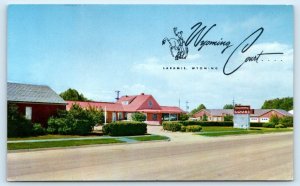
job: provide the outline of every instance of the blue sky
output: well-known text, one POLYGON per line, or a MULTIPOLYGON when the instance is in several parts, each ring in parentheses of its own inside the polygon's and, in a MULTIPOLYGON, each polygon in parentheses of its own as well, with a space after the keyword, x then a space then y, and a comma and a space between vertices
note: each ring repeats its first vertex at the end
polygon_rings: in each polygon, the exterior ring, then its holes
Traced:
POLYGON ((233 98, 237 103, 249 104, 254 108, 258 108, 262 105, 264 100, 280 97, 293 96, 293 10, 291 6, 195 6, 187 5, 183 6, 149 5, 11 5, 8 10, 8 81, 13 82, 37 84, 46 84, 59 93, 69 88, 75 88, 91 99, 99 101, 114 101, 115 95, 115 90, 120 90, 122 95, 138 94, 142 92, 153 95, 161 105, 177 105, 180 98, 182 108, 185 109, 184 101, 188 101, 191 109, 202 103, 209 108, 220 108, 227 103, 231 103, 233 98), (167 45, 161 46, 162 39, 166 37, 174 37, 172 28, 176 26, 183 31, 184 40, 191 34, 191 27, 199 21, 208 26, 218 24, 207 36, 207 40, 230 40, 235 47, 249 35, 260 27, 264 27, 264 32, 247 54, 240 54, 233 57, 232 61, 237 64, 246 57, 262 52, 285 52, 279 56, 270 56, 270 60, 280 59, 284 62, 266 62, 246 64, 235 73, 226 77, 222 72, 223 66, 233 47, 221 55, 221 47, 206 46, 200 51, 189 45, 189 55, 186 60, 176 61, 172 58, 167 45), (215 71, 166 71, 161 68, 165 66, 215 66, 219 69, 215 71))

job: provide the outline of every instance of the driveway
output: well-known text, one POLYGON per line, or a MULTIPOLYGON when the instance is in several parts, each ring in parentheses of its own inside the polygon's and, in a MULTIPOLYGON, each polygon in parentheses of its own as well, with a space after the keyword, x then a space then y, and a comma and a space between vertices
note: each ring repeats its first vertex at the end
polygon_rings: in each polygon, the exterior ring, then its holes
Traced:
POLYGON ((148 125, 147 128, 147 132, 151 134, 154 134, 166 136, 170 138, 172 140, 170 141, 178 142, 195 141, 202 141, 208 138, 199 135, 195 135, 191 132, 175 132, 167 131, 163 130, 162 126, 154 126, 148 125))

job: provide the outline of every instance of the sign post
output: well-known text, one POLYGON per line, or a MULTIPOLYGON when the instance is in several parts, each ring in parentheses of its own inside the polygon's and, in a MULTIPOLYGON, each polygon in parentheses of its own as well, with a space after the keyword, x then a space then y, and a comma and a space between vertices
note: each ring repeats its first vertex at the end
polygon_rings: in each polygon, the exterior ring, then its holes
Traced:
POLYGON ((250 127, 250 114, 251 114, 255 111, 252 109, 250 109, 250 106, 245 106, 239 105, 234 107, 234 116, 233 120, 234 122, 234 126, 232 127, 236 128, 249 129, 250 127))

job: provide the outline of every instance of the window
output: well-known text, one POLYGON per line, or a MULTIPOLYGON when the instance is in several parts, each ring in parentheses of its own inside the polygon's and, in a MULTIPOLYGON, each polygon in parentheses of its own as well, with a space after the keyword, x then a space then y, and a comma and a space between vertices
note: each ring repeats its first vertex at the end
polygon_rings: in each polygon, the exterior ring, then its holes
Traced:
POLYGON ((112 121, 116 121, 116 113, 114 111, 112 114, 112 121))
POLYGON ((151 100, 149 100, 148 103, 149 108, 152 108, 153 104, 151 100))
POLYGON ((129 103, 129 101, 122 101, 123 106, 124 105, 128 105, 129 103))
POLYGON ((32 118, 32 107, 26 107, 25 110, 25 118, 29 120, 33 119, 32 118))
POLYGON ((123 116, 122 112, 118 112, 118 120, 123 120, 123 116))
POLYGON ((152 120, 155 121, 157 121, 157 114, 153 114, 152 116, 152 120))

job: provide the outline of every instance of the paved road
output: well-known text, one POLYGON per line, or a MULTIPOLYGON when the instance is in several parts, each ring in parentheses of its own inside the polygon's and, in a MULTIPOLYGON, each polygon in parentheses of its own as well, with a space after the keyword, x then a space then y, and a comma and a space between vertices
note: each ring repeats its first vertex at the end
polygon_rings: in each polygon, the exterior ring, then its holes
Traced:
POLYGON ((202 137, 204 140, 189 141, 185 142, 178 141, 168 142, 155 142, 134 144, 106 145, 76 148, 26 152, 8 153, 7 158, 7 179, 11 181, 52 180, 253 180, 276 180, 280 179, 285 180, 293 179, 293 132, 284 133, 257 135, 248 135, 212 138, 202 137))

